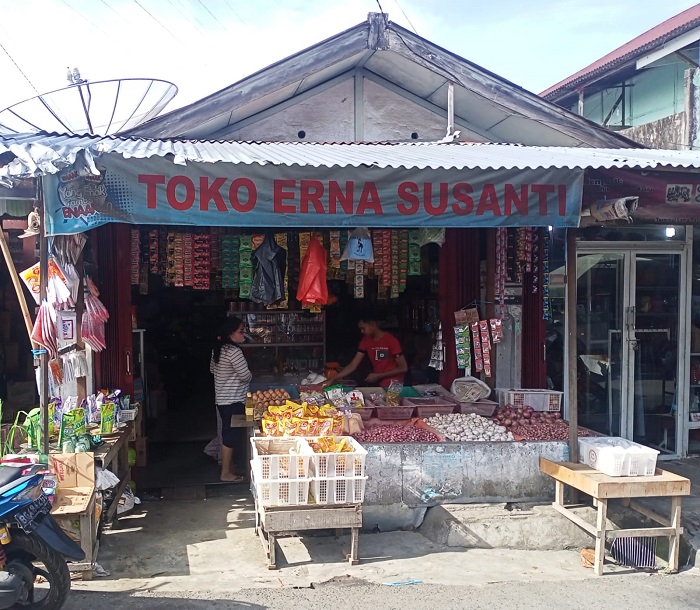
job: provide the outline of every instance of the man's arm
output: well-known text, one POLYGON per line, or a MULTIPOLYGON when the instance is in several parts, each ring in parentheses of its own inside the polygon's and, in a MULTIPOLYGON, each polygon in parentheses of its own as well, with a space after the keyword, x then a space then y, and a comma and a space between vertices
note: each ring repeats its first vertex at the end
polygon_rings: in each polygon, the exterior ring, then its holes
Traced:
POLYGON ((354 372, 360 365, 365 356, 365 352, 358 351, 351 362, 346 366, 336 375, 330 378, 326 383, 327 386, 336 382, 334 381, 340 380, 346 377, 354 372))
POLYGON ((406 359, 403 354, 400 354, 395 357, 396 366, 388 372, 380 373, 372 373, 367 376, 367 382, 374 383, 380 381, 386 378, 397 376, 404 374, 408 371, 408 367, 406 359))

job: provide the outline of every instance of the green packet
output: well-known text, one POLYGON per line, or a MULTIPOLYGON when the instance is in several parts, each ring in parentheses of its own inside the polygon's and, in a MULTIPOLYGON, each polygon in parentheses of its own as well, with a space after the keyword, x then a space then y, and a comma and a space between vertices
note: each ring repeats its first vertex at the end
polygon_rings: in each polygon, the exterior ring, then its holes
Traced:
POLYGON ((110 434, 114 431, 116 420, 116 403, 107 401, 103 403, 100 408, 101 415, 100 432, 101 435, 110 434))
MULTIPOLYGON (((35 408, 28 412, 25 420, 25 424, 27 435, 27 441, 30 447, 39 449, 41 445, 42 424, 41 421, 41 408, 35 408)), ((48 418, 49 436, 53 436, 55 428, 54 421, 55 403, 52 402, 48 404, 48 418)))
POLYGON ((69 431, 72 431, 73 435, 77 437, 87 432, 87 427, 86 410, 82 407, 78 407, 70 411, 63 413, 61 420, 61 425, 59 433, 59 445, 62 445, 67 435, 70 435, 69 431))
POLYGON ((334 403, 343 401, 345 397, 344 389, 342 384, 336 384, 325 387, 325 394, 330 403, 334 403))

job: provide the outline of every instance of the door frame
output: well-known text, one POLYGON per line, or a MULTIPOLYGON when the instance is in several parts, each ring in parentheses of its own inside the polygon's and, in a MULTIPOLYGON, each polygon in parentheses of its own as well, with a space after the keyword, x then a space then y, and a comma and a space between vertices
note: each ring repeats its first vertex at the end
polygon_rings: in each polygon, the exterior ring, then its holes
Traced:
MULTIPOLYGON (((629 337, 629 313, 624 306, 630 302, 635 290, 636 269, 633 269, 635 254, 678 254, 680 262, 679 277, 679 313, 678 328, 677 373, 678 403, 677 407, 676 454, 660 454, 658 459, 673 459, 686 456, 688 451, 689 411, 690 313, 690 289, 692 285, 692 256, 693 234, 692 226, 686 226, 686 241, 670 242, 661 241, 655 242, 595 241, 587 242, 577 241, 576 255, 600 253, 624 254, 625 294, 623 305, 623 335, 626 342, 629 337)), ((634 355, 630 361, 627 354, 628 350, 623 351, 623 365, 626 372, 621 380, 622 394, 628 397, 625 407, 626 421, 621 421, 621 433, 633 432, 634 420, 634 404, 629 391, 629 380, 633 378, 634 355)), ((570 370, 570 364, 568 360, 568 320, 566 320, 567 330, 565 334, 565 370, 570 370)), ((565 380, 564 393, 568 395, 569 376, 565 380)), ((568 418, 568 404, 564 415, 568 418)), ((565 311, 569 310, 565 299, 565 311)))

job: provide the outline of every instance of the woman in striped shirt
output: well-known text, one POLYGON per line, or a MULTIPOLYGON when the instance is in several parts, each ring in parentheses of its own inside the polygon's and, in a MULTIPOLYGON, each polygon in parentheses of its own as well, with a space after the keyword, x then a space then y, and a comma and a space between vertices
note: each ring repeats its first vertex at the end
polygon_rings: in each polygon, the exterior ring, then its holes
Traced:
POLYGON ((211 357, 210 370, 214 377, 216 405, 222 420, 222 459, 221 480, 227 482, 243 482, 246 478, 233 472, 233 450, 236 445, 237 430, 231 427, 232 415, 245 415, 245 402, 252 376, 240 346, 245 340, 245 325, 239 318, 228 318, 223 327, 211 357))

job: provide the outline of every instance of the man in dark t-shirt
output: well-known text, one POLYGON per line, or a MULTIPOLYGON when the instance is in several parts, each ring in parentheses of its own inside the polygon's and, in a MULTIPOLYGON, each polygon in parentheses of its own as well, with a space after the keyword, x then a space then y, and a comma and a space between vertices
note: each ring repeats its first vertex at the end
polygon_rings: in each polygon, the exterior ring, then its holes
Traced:
POLYGON ((391 334, 382 330, 376 320, 366 316, 358 321, 358 326, 363 336, 359 345, 357 353, 351 362, 328 382, 333 383, 353 373, 360 365, 366 355, 369 359, 374 371, 367 376, 366 381, 372 385, 377 384, 385 388, 389 387, 392 381, 398 381, 403 382, 408 366, 399 341, 391 334))

